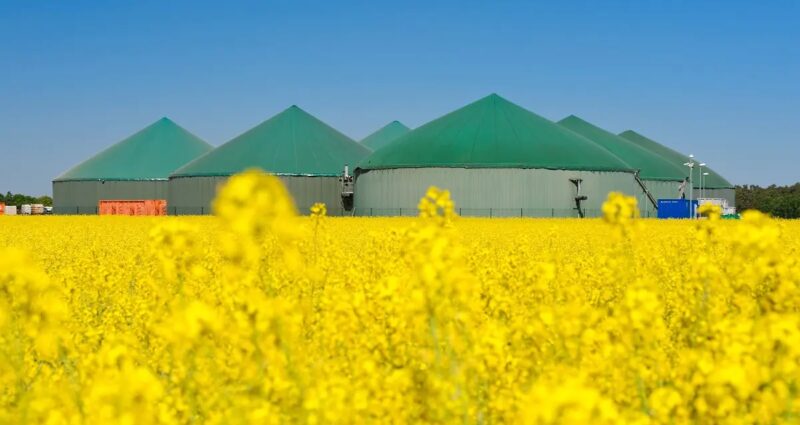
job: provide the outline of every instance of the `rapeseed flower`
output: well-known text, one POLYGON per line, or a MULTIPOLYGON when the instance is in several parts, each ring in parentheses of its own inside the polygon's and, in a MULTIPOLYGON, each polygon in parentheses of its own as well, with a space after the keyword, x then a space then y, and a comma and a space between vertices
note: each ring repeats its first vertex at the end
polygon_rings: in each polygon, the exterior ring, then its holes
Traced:
POLYGON ((254 170, 231 178, 220 190, 213 217, 0 217, 0 423, 129 424, 316 423, 638 423, 793 423, 800 413, 800 224, 747 211, 738 221, 717 220, 712 208, 700 222, 639 220, 635 199, 610 193, 601 220, 554 219, 550 220, 457 218, 455 201, 446 190, 433 188, 422 194, 417 218, 328 217, 325 205, 312 206, 310 217, 298 217, 294 203, 278 177, 254 170))

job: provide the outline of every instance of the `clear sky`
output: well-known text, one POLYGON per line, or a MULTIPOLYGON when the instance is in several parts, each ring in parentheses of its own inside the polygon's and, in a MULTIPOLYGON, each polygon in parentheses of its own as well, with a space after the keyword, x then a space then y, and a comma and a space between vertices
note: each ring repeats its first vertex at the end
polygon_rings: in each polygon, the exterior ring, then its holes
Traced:
POLYGON ((685 153, 693 153, 736 184, 786 184, 800 181, 800 1, 732 1, 518 2, 508 1, 464 2, 327 2, 63 1, 0 0, 0 191, 50 194, 51 180, 65 170, 165 115, 217 146, 294 103, 357 140, 395 118, 413 128, 493 92, 554 121, 573 113, 616 133, 630 128, 685 153))

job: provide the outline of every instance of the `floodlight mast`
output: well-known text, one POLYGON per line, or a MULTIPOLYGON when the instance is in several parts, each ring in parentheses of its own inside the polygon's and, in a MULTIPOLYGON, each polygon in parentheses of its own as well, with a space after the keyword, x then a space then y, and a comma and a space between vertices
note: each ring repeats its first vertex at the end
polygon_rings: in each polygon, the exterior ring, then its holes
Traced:
POLYGON ((690 211, 690 218, 695 220, 695 215, 693 199, 693 184, 692 180, 693 168, 695 165, 694 159, 694 155, 690 153, 689 157, 689 161, 682 165, 689 167, 689 189, 690 211))
POLYGON ((707 163, 701 163, 697 165, 699 165, 700 185, 700 198, 704 198, 704 180, 703 176, 704 174, 702 168, 707 165, 705 164, 707 163))

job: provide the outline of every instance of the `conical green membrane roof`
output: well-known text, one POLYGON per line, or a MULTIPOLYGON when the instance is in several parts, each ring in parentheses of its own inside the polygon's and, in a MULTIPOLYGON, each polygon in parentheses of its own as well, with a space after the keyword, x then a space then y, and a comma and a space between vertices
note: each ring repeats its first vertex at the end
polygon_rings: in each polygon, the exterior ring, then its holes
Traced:
POLYGON ((387 145, 398 138, 408 133, 410 129, 399 121, 393 121, 361 140, 361 144, 373 150, 377 150, 387 145))
POLYGON ((167 118, 162 118, 149 126, 104 150, 60 175, 53 181, 88 180, 152 180, 167 179, 170 173, 198 157, 212 150, 212 146, 167 118))
POLYGON ((174 172, 172 177, 199 176, 225 176, 234 174, 250 168, 257 167, 274 174, 284 175, 337 176, 342 173, 344 165, 354 166, 369 154, 370 150, 329 126, 296 106, 292 106, 255 127, 174 172))
MULTIPOLYGON (((632 130, 627 130, 618 135, 624 138, 667 159, 672 162, 682 164, 689 161, 689 157, 668 147, 650 139, 632 130)), ((725 189, 734 187, 730 182, 710 168, 703 167, 702 171, 710 174, 704 177, 703 183, 705 188, 714 189, 725 189)), ((698 166, 693 169, 692 181, 693 186, 699 187, 700 170, 698 166)), ((696 163, 702 163, 695 158, 696 163)), ((689 172, 686 172, 687 177, 689 172)))
POLYGON ((496 95, 492 94, 413 130, 371 155, 358 166, 363 169, 426 167, 491 168, 532 168, 605 171, 611 170, 632 171, 630 166, 591 141, 496 95))
POLYGON ((688 178, 688 169, 684 169, 681 162, 671 161, 626 139, 594 125, 574 115, 570 116, 558 122, 558 124, 593 141, 638 170, 641 178, 647 180, 681 181, 688 178))

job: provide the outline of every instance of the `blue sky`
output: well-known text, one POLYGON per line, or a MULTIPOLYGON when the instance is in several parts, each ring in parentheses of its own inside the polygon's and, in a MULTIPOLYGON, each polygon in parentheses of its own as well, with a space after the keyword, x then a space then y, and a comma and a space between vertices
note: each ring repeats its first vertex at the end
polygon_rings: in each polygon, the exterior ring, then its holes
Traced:
POLYGON ((631 128, 685 153, 694 153, 736 184, 786 184, 800 181, 800 1, 549 2, 252 2, 152 1, 118 2, 0 0, 0 191, 50 194, 50 180, 70 167, 165 115, 217 146, 294 103, 357 140, 395 118, 415 127, 493 92, 554 121, 573 113, 616 133, 631 128))

